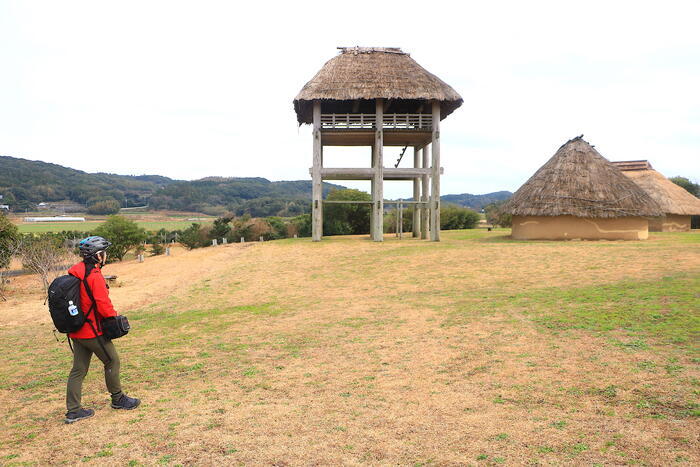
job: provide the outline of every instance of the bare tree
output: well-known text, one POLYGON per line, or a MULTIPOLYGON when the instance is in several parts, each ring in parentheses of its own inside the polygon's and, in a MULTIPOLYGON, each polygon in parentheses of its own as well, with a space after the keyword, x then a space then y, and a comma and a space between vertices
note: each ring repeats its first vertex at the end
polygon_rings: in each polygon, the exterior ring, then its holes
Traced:
POLYGON ((8 281, 7 277, 11 266, 12 259, 19 254, 20 242, 16 240, 11 240, 0 245, 0 297, 3 301, 7 300, 5 293, 8 281))
POLYGON ((41 281, 45 292, 47 292, 50 284, 65 268, 74 258, 74 254, 62 246, 57 246, 54 241, 47 239, 34 239, 28 240, 26 237, 22 242, 20 249, 22 261, 25 267, 38 275, 41 281))

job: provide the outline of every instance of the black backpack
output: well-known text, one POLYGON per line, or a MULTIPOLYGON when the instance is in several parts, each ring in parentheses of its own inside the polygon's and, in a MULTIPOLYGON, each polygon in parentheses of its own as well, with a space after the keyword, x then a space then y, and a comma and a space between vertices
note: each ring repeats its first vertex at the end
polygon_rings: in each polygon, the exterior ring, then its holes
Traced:
MULTIPOLYGON (((64 275, 55 279, 50 285, 48 289, 48 299, 49 311, 55 327, 60 333, 68 333, 77 332, 85 324, 87 317, 93 310, 94 306, 86 312, 81 308, 80 291, 80 279, 71 275, 64 275), (70 302, 76 307, 71 307, 70 302)), ((90 266, 86 266, 86 279, 92 269, 90 266)), ((87 290, 87 281, 85 284, 87 290)))
MULTIPOLYGON (((95 336, 98 336, 95 328, 87 318, 91 312, 92 313, 96 306, 96 302, 94 298, 87 282, 87 278, 92 271, 94 265, 86 265, 85 277, 82 281, 76 277, 69 274, 56 278, 49 287, 48 292, 48 298, 49 310, 56 330, 62 333, 70 333, 77 332, 87 322, 92 329, 95 336), (80 296, 80 285, 83 281, 87 293, 92 301, 92 306, 86 313, 82 310, 80 296), (76 308, 71 311, 71 301, 76 308)), ((101 339, 97 338, 98 342, 104 353, 110 361, 112 360, 107 352, 101 339)), ((73 349, 70 339, 68 339, 69 347, 73 349)))
POLYGON ((77 332, 84 324, 86 320, 86 316, 80 305, 80 286, 81 280, 74 276, 70 275, 65 275, 57 278, 50 285, 48 291, 48 300, 49 310, 56 330, 62 333, 68 333, 77 332), (72 314, 69 309, 71 301, 76 308, 72 314))

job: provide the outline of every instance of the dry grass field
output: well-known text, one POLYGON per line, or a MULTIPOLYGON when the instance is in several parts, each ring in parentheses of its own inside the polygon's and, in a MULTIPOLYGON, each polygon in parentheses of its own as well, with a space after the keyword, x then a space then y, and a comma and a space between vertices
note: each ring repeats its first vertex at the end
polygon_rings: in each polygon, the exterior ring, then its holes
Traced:
POLYGON ((700 464, 700 234, 655 234, 646 242, 516 242, 505 236, 506 232, 452 231, 439 244, 389 237, 382 245, 357 237, 336 237, 314 244, 306 239, 222 246, 108 266, 106 272, 120 277, 110 293, 116 305, 132 322, 133 332, 116 343, 121 354, 124 390, 144 401, 139 409, 129 412, 110 410, 98 360, 94 360, 84 388, 84 403, 98 412, 94 418, 71 425, 63 425, 65 382, 72 358, 66 344, 56 343, 47 312, 33 278, 25 276, 13 284, 12 299, 0 305, 0 465, 89 464, 109 465, 336 464, 407 465, 636 464, 649 465, 700 464))

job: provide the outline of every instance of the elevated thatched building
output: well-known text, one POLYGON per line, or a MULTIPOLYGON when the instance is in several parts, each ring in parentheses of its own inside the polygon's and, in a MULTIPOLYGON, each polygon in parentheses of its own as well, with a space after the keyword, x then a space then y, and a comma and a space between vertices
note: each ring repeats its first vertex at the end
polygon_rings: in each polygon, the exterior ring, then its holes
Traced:
POLYGON ((327 62, 321 69, 301 90, 293 102, 299 124, 313 124, 313 165, 311 172, 313 183, 312 206, 312 235, 314 242, 322 238, 322 205, 331 202, 322 200, 322 180, 372 180, 372 194, 371 236, 374 241, 383 241, 383 215, 384 211, 383 184, 384 179, 412 181, 414 200, 402 204, 414 204, 416 208, 414 216, 414 235, 439 241, 440 165, 440 122, 462 104, 462 99, 457 92, 444 82, 424 69, 406 53, 397 48, 340 48, 340 54, 327 62), (323 163, 323 150, 324 146, 367 146, 372 148, 371 166, 363 168, 324 168, 323 163), (383 146, 414 147, 413 168, 384 167, 383 146))
POLYGON ((658 205, 640 188, 603 157, 580 136, 564 144, 547 163, 540 168, 512 197, 506 207, 513 216, 513 239, 549 239, 553 240, 568 239, 614 239, 635 240, 648 238, 648 218, 662 215, 658 205))
POLYGON ((649 231, 689 231, 691 227, 691 216, 700 215, 700 200, 681 187, 670 181, 660 173, 654 170, 647 160, 641 161, 627 161, 611 162, 626 175, 631 179, 659 204, 665 216, 650 220, 649 231))

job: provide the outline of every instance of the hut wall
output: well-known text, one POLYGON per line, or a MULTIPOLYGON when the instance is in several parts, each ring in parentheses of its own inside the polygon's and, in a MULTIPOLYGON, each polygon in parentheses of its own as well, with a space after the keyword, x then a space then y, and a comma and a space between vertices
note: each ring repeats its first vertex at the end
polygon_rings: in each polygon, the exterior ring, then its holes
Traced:
POLYGON ((666 216, 659 218, 655 218, 649 221, 649 231, 654 232, 686 232, 691 230, 691 215, 683 215, 667 214, 666 216))
POLYGON ((610 240, 643 240, 648 238, 648 220, 641 217, 601 218, 582 218, 571 216, 513 216, 512 238, 516 239, 533 240, 559 240, 574 239, 597 240, 603 239, 610 240))

